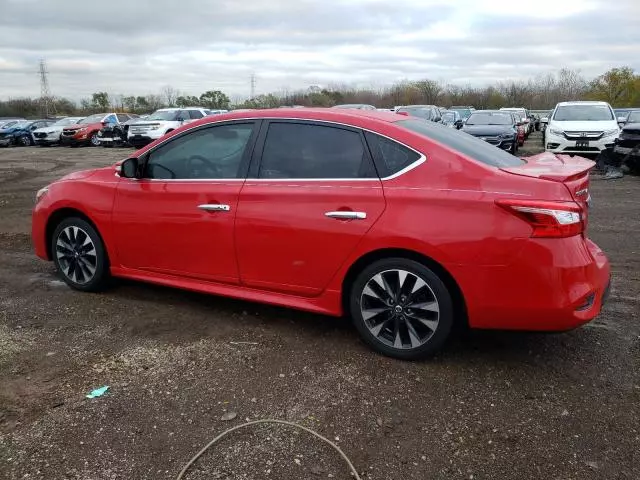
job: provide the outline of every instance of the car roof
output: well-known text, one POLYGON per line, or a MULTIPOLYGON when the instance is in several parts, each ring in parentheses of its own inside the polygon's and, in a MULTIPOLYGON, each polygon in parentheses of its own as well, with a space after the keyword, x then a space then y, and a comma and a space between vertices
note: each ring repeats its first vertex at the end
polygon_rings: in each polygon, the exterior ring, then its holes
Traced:
POLYGON ((201 125, 231 120, 258 119, 279 119, 341 123, 359 128, 367 128, 376 124, 380 126, 408 119, 408 117, 394 113, 374 110, 341 109, 325 108, 275 108, 273 109, 262 109, 242 111, 233 111, 212 116, 207 116, 189 124, 190 128, 201 125))

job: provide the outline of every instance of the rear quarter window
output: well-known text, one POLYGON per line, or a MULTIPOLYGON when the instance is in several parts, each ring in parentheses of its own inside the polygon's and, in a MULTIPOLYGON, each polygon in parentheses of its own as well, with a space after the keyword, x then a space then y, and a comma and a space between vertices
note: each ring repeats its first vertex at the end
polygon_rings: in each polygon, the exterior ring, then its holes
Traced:
POLYGON ((495 167, 507 167, 523 165, 525 161, 486 142, 456 129, 452 129, 436 123, 413 120, 400 120, 394 124, 445 145, 479 162, 495 167))
POLYGON ((370 151, 377 166, 380 177, 383 178, 396 174, 413 163, 420 159, 421 155, 414 151, 388 138, 366 131, 365 136, 370 151))

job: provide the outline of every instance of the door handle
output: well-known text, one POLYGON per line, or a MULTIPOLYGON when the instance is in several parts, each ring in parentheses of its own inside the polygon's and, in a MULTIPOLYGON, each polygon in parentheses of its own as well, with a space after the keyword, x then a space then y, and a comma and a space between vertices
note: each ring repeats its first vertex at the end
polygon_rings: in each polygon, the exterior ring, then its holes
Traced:
POLYGON ((197 208, 205 211, 214 212, 219 211, 223 211, 225 212, 230 211, 230 207, 229 205, 221 204, 202 204, 197 206, 197 208))
POLYGON ((326 217, 337 219, 355 219, 359 220, 366 219, 367 216, 365 212, 343 211, 331 211, 324 213, 326 217))

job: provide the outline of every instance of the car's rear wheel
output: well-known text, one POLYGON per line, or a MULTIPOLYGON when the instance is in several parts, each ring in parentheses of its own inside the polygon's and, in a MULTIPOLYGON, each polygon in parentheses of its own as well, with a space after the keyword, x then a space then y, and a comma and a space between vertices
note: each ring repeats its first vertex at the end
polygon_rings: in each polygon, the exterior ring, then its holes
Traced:
POLYGON ((358 275, 352 286, 349 301, 350 311, 355 325, 364 341, 375 350, 390 357, 409 360, 424 358, 437 352, 449 336, 453 326, 454 316, 451 295, 442 280, 430 269, 418 262, 402 258, 390 258, 377 261, 366 268, 358 275))
POLYGON ((60 222, 54 231, 51 242, 51 251, 54 262, 63 280, 72 288, 83 291, 97 291, 105 286, 108 276, 108 263, 105 248, 100 236, 91 224, 81 218, 75 217, 69 217, 60 222))

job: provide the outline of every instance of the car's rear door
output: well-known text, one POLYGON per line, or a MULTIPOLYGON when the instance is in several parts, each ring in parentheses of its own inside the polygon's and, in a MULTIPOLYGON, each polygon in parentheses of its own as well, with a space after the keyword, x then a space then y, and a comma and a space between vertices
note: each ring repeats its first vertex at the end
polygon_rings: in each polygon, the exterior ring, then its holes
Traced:
POLYGON ((241 191, 236 218, 236 241, 241 283, 251 287, 314 296, 321 292, 358 243, 380 216, 385 207, 383 190, 361 131, 350 127, 318 122, 273 120, 265 122, 261 131, 249 176, 241 191))
POLYGON ((234 226, 238 197, 246 176, 251 151, 255 138, 257 121, 237 121, 204 126, 174 137, 152 150, 144 161, 144 173, 141 179, 122 178, 117 189, 112 218, 118 258, 121 267, 230 283, 238 283, 238 271, 235 251, 234 226))

